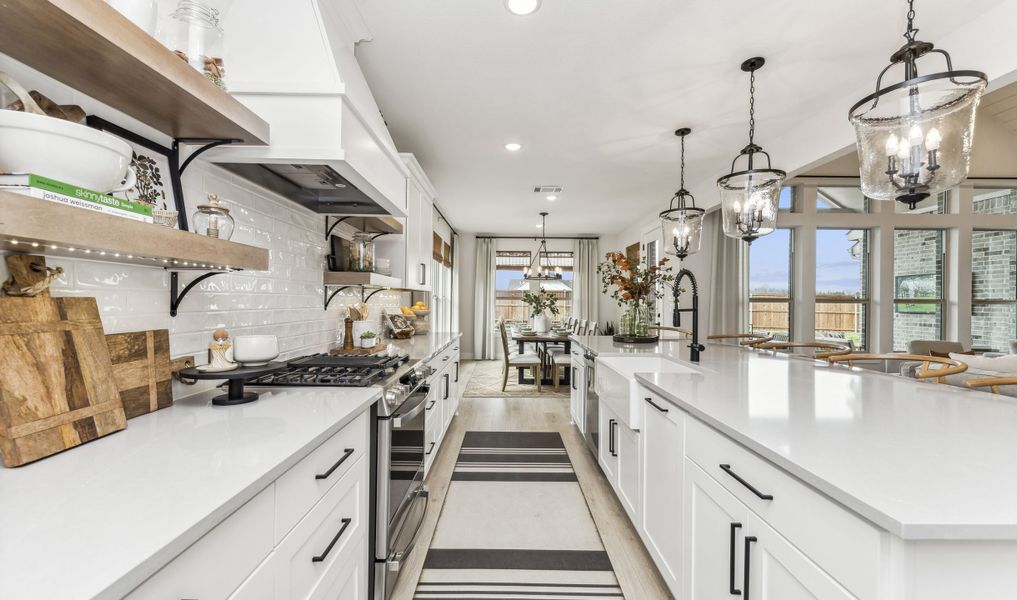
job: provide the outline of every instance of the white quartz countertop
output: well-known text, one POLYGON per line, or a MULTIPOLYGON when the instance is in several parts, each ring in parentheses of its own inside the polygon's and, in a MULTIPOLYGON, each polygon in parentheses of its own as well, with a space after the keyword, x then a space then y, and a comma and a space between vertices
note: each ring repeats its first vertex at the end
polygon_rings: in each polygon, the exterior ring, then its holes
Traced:
POLYGON ((1017 403, 1006 397, 944 385, 919 382, 885 374, 855 370, 787 355, 708 343, 698 365, 688 362, 688 340, 638 347, 614 344, 609 337, 586 338, 575 342, 600 356, 663 355, 700 370, 698 374, 668 373, 636 374, 637 380, 687 412, 884 529, 904 539, 1017 540, 1017 403))
POLYGON ((389 340, 402 353, 408 353, 411 359, 418 359, 425 362, 438 355, 451 344, 458 341, 462 334, 458 332, 431 332, 426 334, 416 335, 411 338, 403 340, 389 340))
POLYGON ((130 420, 125 430, 14 470, 0 467, 0 597, 13 599, 51 599, 119 598, 137 586, 380 398, 380 388, 282 388, 264 392, 254 403, 228 407, 212 406, 209 399, 222 391, 216 390, 176 401, 172 407, 130 420))

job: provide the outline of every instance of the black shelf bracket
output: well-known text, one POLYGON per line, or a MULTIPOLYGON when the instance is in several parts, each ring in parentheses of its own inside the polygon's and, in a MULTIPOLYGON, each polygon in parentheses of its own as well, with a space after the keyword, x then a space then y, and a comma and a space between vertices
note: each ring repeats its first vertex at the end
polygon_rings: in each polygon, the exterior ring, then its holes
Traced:
POLYGON ((173 140, 171 147, 167 148, 151 140, 95 115, 87 115, 85 124, 95 129, 111 133, 136 145, 164 156, 168 164, 169 179, 174 201, 174 209, 178 211, 178 228, 183 231, 189 231, 186 208, 181 180, 181 175, 194 159, 206 151, 219 146, 235 143, 240 143, 244 140, 234 139, 180 138, 173 140), (181 163, 181 145, 201 145, 195 150, 181 163))
POLYGON ((339 287, 330 293, 329 292, 329 287, 326 283, 324 292, 325 296, 323 309, 327 310, 329 305, 336 295, 345 290, 352 287, 357 287, 345 285, 339 287))
POLYGON ((363 287, 361 291, 362 295, 362 301, 366 303, 373 297, 377 294, 383 291, 388 288, 382 288, 376 289, 371 292, 364 297, 364 291, 363 287))
POLYGON ((382 232, 376 234, 372 236, 371 240, 373 241, 376 240, 381 237, 389 234, 391 232, 382 232))
POLYGON ((328 224, 329 220, 329 216, 326 216, 326 226, 325 239, 328 240, 331 234, 336 227, 340 224, 353 217, 348 216, 339 218, 333 223, 329 226, 328 224))
POLYGON ((177 316, 178 309, 181 302, 191 289, 199 283, 213 276, 226 273, 225 271, 214 271, 205 273, 197 277, 184 287, 182 291, 179 290, 179 273, 176 271, 171 271, 170 278, 170 316, 173 317, 177 316))

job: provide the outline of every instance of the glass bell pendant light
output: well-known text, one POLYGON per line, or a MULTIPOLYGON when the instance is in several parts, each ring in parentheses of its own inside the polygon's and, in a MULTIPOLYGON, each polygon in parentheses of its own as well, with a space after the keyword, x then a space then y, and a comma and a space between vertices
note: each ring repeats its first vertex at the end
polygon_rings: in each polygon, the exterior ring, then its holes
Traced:
POLYGON ((754 142, 755 125, 754 114, 755 72, 763 66, 766 61, 760 56, 743 61, 741 70, 750 73, 749 130, 749 142, 733 160, 730 173, 718 179, 717 183, 721 197, 721 208, 724 232, 727 236, 749 242, 773 232, 776 226, 779 196, 786 175, 784 171, 772 168, 769 154, 754 142), (743 155, 747 159, 747 169, 736 172, 736 163, 743 155), (758 154, 766 158, 766 168, 757 168, 756 164, 758 154))
POLYGON ((685 153, 685 137, 691 133, 691 128, 680 128, 674 132, 681 139, 681 165, 680 188, 673 196, 668 209, 659 213, 662 230, 662 239, 670 241, 665 252, 682 259, 697 252, 700 248, 704 209, 696 207, 694 196, 684 187, 685 153))
POLYGON ((882 200, 896 199, 912 209, 923 199, 956 186, 967 177, 974 135, 976 111, 987 82, 986 74, 976 71, 954 70, 950 56, 945 50, 935 49, 933 44, 915 39, 913 0, 909 0, 905 44, 890 57, 890 64, 878 75, 875 92, 858 101, 849 111, 849 119, 855 127, 862 191, 866 197, 882 200), (919 75, 917 60, 933 52, 945 58, 946 71, 919 75), (903 65, 905 80, 883 87, 882 78, 895 65, 903 65))

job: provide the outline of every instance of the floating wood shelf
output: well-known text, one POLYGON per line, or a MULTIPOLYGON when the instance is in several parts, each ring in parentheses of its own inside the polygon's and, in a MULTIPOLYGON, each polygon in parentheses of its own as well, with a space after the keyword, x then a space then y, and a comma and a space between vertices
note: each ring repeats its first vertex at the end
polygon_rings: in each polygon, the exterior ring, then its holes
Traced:
POLYGON ((365 272, 325 272, 323 279, 324 286, 357 286, 361 287, 395 289, 400 288, 403 282, 400 279, 375 273, 365 272))
POLYGON ((366 216, 362 217, 346 217, 343 222, 362 232, 371 233, 400 234, 403 233, 403 225, 400 221, 393 217, 385 216, 366 216))
POLYGON ((177 269, 199 269, 209 271, 224 271, 245 269, 265 271, 269 266, 269 253, 267 249, 237 243, 59 204, 7 191, 0 191, 0 250, 21 251, 52 256, 60 256, 177 269))
POLYGON ((216 86, 160 43, 102 0, 6 0, 0 4, 0 51, 176 139, 236 139, 248 144, 268 144, 269 125, 244 105, 216 86))

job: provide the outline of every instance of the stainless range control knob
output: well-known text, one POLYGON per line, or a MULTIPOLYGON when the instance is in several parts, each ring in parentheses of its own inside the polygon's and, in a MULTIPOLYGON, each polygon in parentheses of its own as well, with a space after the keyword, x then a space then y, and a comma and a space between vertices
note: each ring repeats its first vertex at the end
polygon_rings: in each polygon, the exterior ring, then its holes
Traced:
POLYGON ((387 389, 384 394, 384 398, 386 403, 390 406, 394 406, 401 400, 402 392, 399 388, 403 386, 397 385, 391 388, 387 389))

